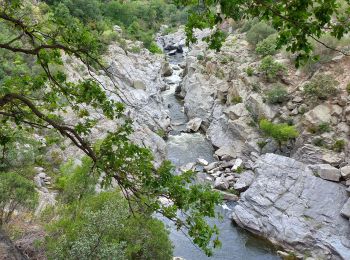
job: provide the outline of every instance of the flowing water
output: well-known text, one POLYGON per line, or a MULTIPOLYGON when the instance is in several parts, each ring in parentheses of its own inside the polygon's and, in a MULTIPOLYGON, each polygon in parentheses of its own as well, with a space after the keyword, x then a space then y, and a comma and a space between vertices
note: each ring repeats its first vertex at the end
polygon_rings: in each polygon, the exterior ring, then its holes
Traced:
MULTIPOLYGON (((211 220, 210 224, 216 224, 220 230, 220 239, 222 243, 222 247, 214 252, 213 256, 209 258, 194 245, 185 234, 179 231, 168 221, 164 220, 170 231, 170 237, 174 245, 174 255, 189 260, 205 259, 220 260, 232 259, 257 260, 269 260, 280 259, 276 254, 272 246, 263 240, 255 237, 232 223, 230 217, 234 203, 223 205, 217 209, 224 218, 221 220, 211 220)), ((180 71, 177 65, 183 61, 182 55, 179 54, 174 57, 170 57, 170 64, 177 68, 171 77, 164 79, 171 84, 169 89, 163 92, 163 99, 168 108, 172 123, 173 128, 167 141, 168 159, 172 161, 178 167, 191 162, 196 162, 197 158, 202 158, 210 162, 215 160, 213 156, 214 149, 209 141, 200 133, 184 133, 188 119, 183 110, 183 102, 175 96, 175 90, 177 85, 181 83, 180 71)))

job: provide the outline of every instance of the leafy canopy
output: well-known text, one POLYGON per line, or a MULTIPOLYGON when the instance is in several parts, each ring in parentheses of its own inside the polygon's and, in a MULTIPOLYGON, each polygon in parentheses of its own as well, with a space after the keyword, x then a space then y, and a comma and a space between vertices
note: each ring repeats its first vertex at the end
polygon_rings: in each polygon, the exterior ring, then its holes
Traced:
MULTIPOLYGON (((11 130, 9 134, 24 130, 31 136, 34 131, 55 130, 86 154, 91 160, 90 173, 102 178, 103 187, 108 189, 113 179, 129 203, 130 209, 135 211, 146 208, 149 212, 162 214, 174 222, 179 229, 187 229, 194 242, 209 255, 212 253, 211 249, 220 245, 217 227, 208 225, 206 218, 216 216, 215 207, 221 200, 221 196, 209 187, 192 183, 195 176, 193 172, 188 172, 178 175, 173 175, 174 168, 169 162, 165 162, 158 168, 154 168, 152 153, 147 149, 133 144, 128 137, 133 131, 130 119, 125 115, 123 99, 117 85, 114 89, 107 89, 95 79, 96 70, 103 70, 112 80, 113 77, 104 66, 101 57, 107 46, 100 39, 99 30, 85 24, 82 17, 72 15, 71 10, 64 4, 60 3, 49 6, 43 3, 15 0, 11 1, 0 1, 0 51, 6 58, 6 62, 0 66, 3 73, 0 79, 0 118, 2 125, 11 130), (96 111, 105 118, 119 122, 117 129, 111 129, 105 138, 94 144, 90 138, 91 130, 97 122, 94 117, 90 115, 90 111, 96 111), (62 55, 73 57, 81 61, 90 74, 76 83, 69 80, 64 67, 62 55), (77 118, 73 123, 67 123, 66 111, 70 111, 70 118, 77 118), (162 197, 172 201, 171 205, 164 205, 159 201, 162 197), (180 219, 177 214, 180 210, 185 217, 180 219), (112 94, 119 98, 111 99, 112 94)), ((71 194, 65 198, 69 202, 74 195, 74 189, 71 194)))
MULTIPOLYGON (((306 62, 312 54, 313 47, 312 40, 323 43, 318 39, 327 32, 337 39, 344 37, 350 31, 350 1, 330 0, 282 0, 278 1, 264 0, 211 0, 199 1, 175 0, 180 6, 195 6, 196 10, 191 13, 187 24, 186 31, 189 42, 196 42, 193 29, 213 28, 221 23, 224 18, 231 18, 236 21, 255 18, 270 23, 274 29, 278 30, 277 49, 285 45, 287 50, 298 54, 296 60, 296 67, 306 62)), ((219 28, 215 32, 208 40, 210 44, 215 49, 220 49, 222 43, 222 39, 219 28)))
POLYGON ((0 229, 4 223, 5 224, 9 222, 15 210, 23 209, 26 210, 32 210, 35 206, 37 202, 38 198, 33 182, 23 177, 15 172, 1 172, 0 175, 0 229))

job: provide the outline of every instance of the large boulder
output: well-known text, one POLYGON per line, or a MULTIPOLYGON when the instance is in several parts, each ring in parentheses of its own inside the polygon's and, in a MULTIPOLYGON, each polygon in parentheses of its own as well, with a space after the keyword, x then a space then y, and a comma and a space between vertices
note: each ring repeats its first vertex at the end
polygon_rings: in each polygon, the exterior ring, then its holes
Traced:
POLYGON ((305 114, 305 123, 308 125, 317 125, 323 122, 327 122, 328 123, 331 121, 332 111, 331 107, 329 105, 325 104, 320 104, 305 114))
POLYGON ((315 175, 320 177, 323 179, 332 181, 336 181, 338 182, 341 176, 341 174, 340 170, 328 164, 316 164, 318 165, 314 165, 310 166, 315 175))
POLYGON ((244 171, 240 176, 236 183, 235 182, 234 186, 233 186, 235 190, 242 191, 246 190, 253 182, 254 180, 254 172, 252 171, 244 171))
POLYGON ((301 254, 310 253, 313 257, 323 259, 350 259, 350 249, 347 242, 349 238, 350 230, 349 220, 341 216, 341 211, 348 198, 345 187, 340 184, 324 180, 315 176, 307 165, 290 158, 274 154, 265 154, 256 161, 257 167, 255 171, 256 177, 251 186, 242 194, 240 200, 233 211, 233 219, 240 226, 254 233, 264 236, 273 242, 281 245, 287 249, 296 251, 301 254))

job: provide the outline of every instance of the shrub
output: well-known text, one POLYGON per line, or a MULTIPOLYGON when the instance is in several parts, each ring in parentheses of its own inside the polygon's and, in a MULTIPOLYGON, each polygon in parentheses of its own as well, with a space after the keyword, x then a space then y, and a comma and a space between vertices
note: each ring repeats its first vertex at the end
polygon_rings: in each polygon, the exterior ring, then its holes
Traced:
POLYGON ((346 143, 344 140, 340 139, 338 140, 336 140, 333 145, 332 149, 337 152, 342 152, 340 151, 344 150, 346 143))
POLYGON ((318 74, 320 75, 315 76, 311 81, 304 86, 304 94, 310 98, 324 100, 332 96, 336 95, 338 91, 337 86, 340 84, 330 75, 322 74, 318 74))
POLYGON ((348 83, 346 89, 347 93, 350 94, 350 83, 348 83))
POLYGON ((253 67, 249 66, 248 68, 247 66, 246 72, 249 77, 253 76, 254 72, 254 71, 253 67))
POLYGON ((198 59, 196 60, 202 61, 200 60, 204 60, 204 55, 200 54, 198 54, 196 58, 198 59))
POLYGON ((275 124, 265 119, 261 119, 259 124, 260 128, 266 136, 271 137, 276 141, 277 141, 280 147, 284 143, 299 136, 299 134, 297 130, 296 130, 294 126, 288 126, 290 125, 284 123, 282 124, 275 124))
POLYGON ((58 211, 59 219, 56 219, 47 227, 48 235, 45 242, 49 259, 170 259, 172 255, 172 249, 167 232, 161 222, 146 215, 139 216, 131 214, 126 200, 122 198, 119 191, 105 192, 92 196, 88 196, 73 203, 62 207, 58 211))
POLYGON ((92 167, 92 163, 90 159, 86 157, 84 157, 81 165, 74 166, 74 162, 70 161, 60 167, 60 174, 55 182, 55 188, 61 192, 58 197, 60 202, 65 203, 71 203, 77 199, 94 193, 97 179, 90 171, 92 167))
POLYGON ((247 33, 246 38, 247 36, 247 41, 251 44, 255 46, 257 44, 261 41, 265 39, 272 34, 276 33, 276 30, 274 29, 269 25, 264 22, 259 22, 251 27, 251 28, 247 33))
POLYGON ((253 18, 253 19, 246 20, 240 30, 243 33, 249 31, 252 27, 258 23, 258 19, 257 18, 253 18))
POLYGON ((288 93, 286 89, 280 84, 277 84, 273 86, 271 90, 267 91, 266 96, 268 103, 273 104, 280 104, 288 100, 288 93))
POLYGON ((326 145, 325 140, 324 142, 323 138, 316 138, 313 142, 314 145, 320 147, 325 147, 326 145))
POLYGON ((236 95, 231 98, 231 103, 234 104, 242 103, 242 97, 238 95, 236 95))
POLYGON ((259 71, 260 71, 265 74, 266 78, 270 81, 272 81, 276 80, 277 76, 279 76, 283 74, 286 70, 285 66, 282 64, 278 62, 274 61, 275 60, 271 57, 273 56, 266 56, 261 62, 260 66, 259 67, 259 71))
POLYGON ((33 182, 29 180, 14 172, 1 172, 0 175, 0 229, 4 223, 5 224, 9 222, 14 212, 19 209, 25 209, 30 210, 34 209, 38 199, 38 196, 33 182))
POLYGON ((274 55, 276 52, 277 44, 276 46, 277 36, 276 34, 273 34, 269 36, 268 37, 257 44, 255 49, 256 53, 262 56, 274 55))
POLYGON ((150 44, 149 51, 155 54, 158 53, 158 54, 162 54, 163 52, 161 48, 154 42, 153 42, 150 44))
POLYGON ((267 145, 267 143, 264 139, 263 141, 258 141, 257 144, 261 150, 267 145))
POLYGON ((319 124, 318 127, 318 132, 321 133, 330 132, 331 130, 330 124, 326 122, 323 122, 319 124))

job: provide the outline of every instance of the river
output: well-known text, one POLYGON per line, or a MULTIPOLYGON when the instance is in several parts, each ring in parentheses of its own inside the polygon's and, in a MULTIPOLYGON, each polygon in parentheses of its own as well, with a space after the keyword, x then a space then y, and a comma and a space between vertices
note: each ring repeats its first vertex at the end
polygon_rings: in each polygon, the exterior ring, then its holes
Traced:
MULTIPOLYGON (((170 237, 174 245, 174 255, 188 260, 207 259, 217 260, 234 259, 238 260, 242 259, 247 260, 270 260, 281 259, 277 255, 272 245, 265 241, 252 235, 233 224, 230 217, 234 203, 227 203, 217 209, 223 217, 223 220, 214 219, 210 220, 210 224, 216 224, 220 230, 220 239, 222 243, 222 247, 214 251, 214 255, 209 258, 191 242, 187 236, 178 230, 168 221, 164 220, 170 231, 170 237)), ((169 82, 170 88, 162 93, 165 104, 168 108, 172 124, 172 129, 167 140, 168 159, 172 161, 178 167, 191 162, 196 162, 197 158, 202 158, 210 162, 215 160, 213 156, 214 150, 211 144, 202 133, 184 133, 188 119, 183 110, 183 102, 175 96, 175 90, 177 86, 182 80, 181 76, 182 69, 178 66, 183 60, 182 54, 168 57, 171 66, 174 70, 173 75, 164 80, 169 82)))

